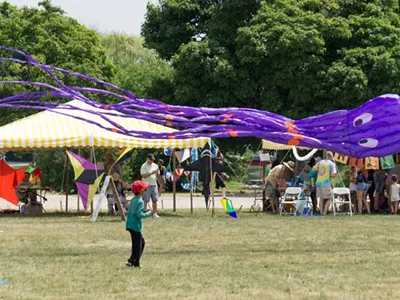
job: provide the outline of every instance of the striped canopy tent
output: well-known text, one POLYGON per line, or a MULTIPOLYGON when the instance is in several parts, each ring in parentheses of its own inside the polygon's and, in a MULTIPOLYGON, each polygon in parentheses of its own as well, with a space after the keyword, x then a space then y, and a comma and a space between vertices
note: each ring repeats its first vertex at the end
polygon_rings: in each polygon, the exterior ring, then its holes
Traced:
MULTIPOLYGON (((57 111, 82 118, 95 121, 108 128, 110 124, 98 115, 78 110, 56 109, 50 110, 46 110, 6 125, 0 128, 0 149, 5 150, 17 150, 26 149, 30 150, 58 148, 75 148, 84 147, 107 148, 177 148, 181 149, 190 148, 199 148, 205 145, 209 140, 208 138, 184 139, 185 140, 173 139, 146 139, 127 136, 104 129, 97 126, 75 118, 55 112, 57 111)), ((122 116, 107 116, 113 121, 128 129, 136 129, 154 133, 173 132, 174 129, 146 121, 130 118, 124 118, 122 113, 106 110, 109 112, 120 114, 122 116)), ((67 103, 75 107, 86 108, 98 112, 106 112, 105 110, 93 107, 76 99, 67 103)))

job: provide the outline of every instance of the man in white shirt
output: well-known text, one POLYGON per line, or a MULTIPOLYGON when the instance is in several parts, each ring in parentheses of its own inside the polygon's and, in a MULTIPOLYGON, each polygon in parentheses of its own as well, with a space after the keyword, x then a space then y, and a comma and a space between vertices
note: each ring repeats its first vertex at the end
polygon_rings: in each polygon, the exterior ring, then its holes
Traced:
POLYGON ((145 203, 145 209, 147 209, 148 204, 152 199, 153 205, 153 218, 160 218, 157 213, 158 190, 157 183, 157 176, 159 173, 159 169, 158 165, 154 163, 155 159, 154 154, 149 154, 147 157, 147 161, 142 165, 141 170, 142 181, 149 183, 149 186, 143 196, 143 200, 145 203))

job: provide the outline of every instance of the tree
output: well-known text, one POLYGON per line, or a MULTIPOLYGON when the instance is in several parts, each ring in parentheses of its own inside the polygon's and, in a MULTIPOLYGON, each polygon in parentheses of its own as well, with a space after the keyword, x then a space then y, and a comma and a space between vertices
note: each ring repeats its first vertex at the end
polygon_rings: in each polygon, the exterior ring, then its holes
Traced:
POLYGON ((102 42, 106 49, 108 56, 116 67, 116 75, 114 78, 114 83, 127 90, 133 93, 140 98, 152 98, 156 99, 161 97, 167 95, 165 87, 171 86, 173 75, 173 70, 171 64, 157 56, 156 51, 145 48, 141 37, 135 37, 120 33, 102 34, 102 42))
POLYGON ((247 1, 235 0, 160 0, 158 5, 149 4, 145 21, 142 30, 146 45, 157 50, 161 57, 170 59, 175 70, 174 83, 174 101, 182 104, 225 107, 229 106, 250 107, 272 111, 294 118, 300 118, 337 109, 354 107, 383 93, 400 93, 399 83, 400 76, 399 53, 400 25, 398 1, 392 0, 251 0, 247 1))
MULTIPOLYGON (((98 77, 104 80, 111 80, 114 74, 114 68, 111 62, 107 57, 105 50, 96 31, 89 29, 78 23, 75 19, 65 16, 62 9, 52 6, 49 0, 39 2, 39 8, 17 7, 13 6, 6 1, 0 2, 0 45, 22 50, 32 55, 40 62, 98 77)), ((26 66, 10 63, 2 62, 0 70, 0 80, 8 80, 13 79, 51 82, 48 76, 42 71, 26 66)), ((32 113, 28 111, 2 110, 0 114, 0 126, 32 113)), ((34 87, 2 85, 0 91, 0 98, 29 90, 34 90, 34 87)), ((61 79, 68 85, 83 84, 82 80, 58 74, 61 79)), ((6 56, 11 54, 1 51, 1 56, 6 56)))
MULTIPOLYGON (((18 8, 5 1, 0 2, 0 45, 22 50, 32 55, 40 62, 79 72, 110 81, 114 75, 114 66, 107 57, 105 49, 102 45, 99 36, 96 31, 88 29, 72 18, 65 16, 62 9, 52 6, 49 0, 39 2, 39 8, 18 8)), ((65 151, 61 150, 51 150, 37 152, 37 162, 45 174, 43 184, 52 186, 57 190, 62 188, 63 172, 65 165, 65 151)), ((53 83, 47 74, 40 70, 24 65, 6 62, 0 62, 0 80, 27 80, 53 83)), ((36 112, 31 110, 0 109, 0 126, 36 112)), ((37 89, 30 86, 6 85, 0 85, 0 98, 31 90, 37 89)), ((92 84, 79 79, 57 73, 58 77, 69 85, 92 85, 92 84)), ((73 188, 72 179, 72 168, 70 168, 70 187, 73 188)), ((10 56, 8 52, 0 51, 1 56, 10 56)), ((52 99, 52 101, 68 101, 64 99, 52 99)), ((13 57, 20 58, 14 54, 13 57)))

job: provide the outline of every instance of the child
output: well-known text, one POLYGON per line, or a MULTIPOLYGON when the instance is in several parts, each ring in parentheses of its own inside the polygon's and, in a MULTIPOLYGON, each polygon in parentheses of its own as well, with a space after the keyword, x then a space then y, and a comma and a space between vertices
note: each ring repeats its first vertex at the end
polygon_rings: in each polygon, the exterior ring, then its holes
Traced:
POLYGON ((399 203, 400 197, 399 192, 400 194, 400 186, 397 182, 397 177, 396 175, 392 175, 391 179, 392 183, 390 186, 389 195, 389 197, 391 205, 391 214, 397 214, 399 203))
POLYGON ((136 196, 131 200, 129 207, 127 215, 126 226, 126 230, 130 232, 132 243, 132 252, 131 256, 125 264, 130 267, 140 268, 140 258, 143 252, 145 245, 145 241, 141 233, 142 229, 142 219, 151 216, 151 210, 149 209, 145 211, 144 208, 144 202, 142 199, 143 194, 149 186, 149 183, 141 181, 135 181, 132 185, 132 190, 136 196))

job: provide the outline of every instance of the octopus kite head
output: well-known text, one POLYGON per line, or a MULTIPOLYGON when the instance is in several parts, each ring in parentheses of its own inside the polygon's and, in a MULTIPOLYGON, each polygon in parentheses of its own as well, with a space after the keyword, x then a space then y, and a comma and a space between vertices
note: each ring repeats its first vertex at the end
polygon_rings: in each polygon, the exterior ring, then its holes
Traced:
MULTIPOLYGON (((369 101, 363 105, 348 112, 348 131, 349 137, 353 145, 356 156, 363 157, 368 156, 368 154, 373 152, 370 150, 390 147, 390 146, 394 141, 395 136, 398 136, 400 119, 400 99, 399 95, 387 94, 369 101)), ((383 156, 388 154, 386 153, 382 151, 383 156)))

